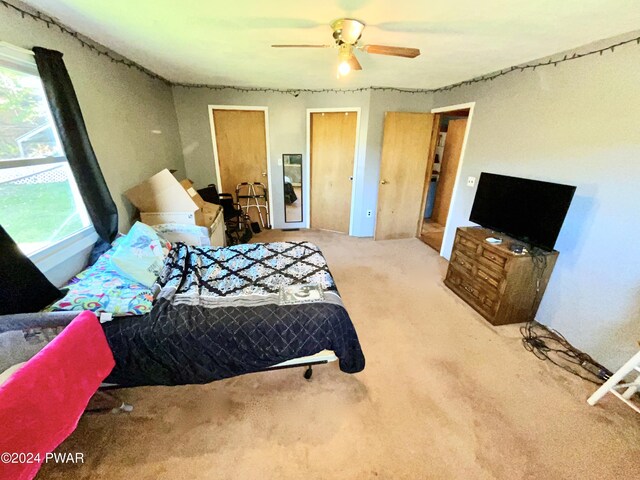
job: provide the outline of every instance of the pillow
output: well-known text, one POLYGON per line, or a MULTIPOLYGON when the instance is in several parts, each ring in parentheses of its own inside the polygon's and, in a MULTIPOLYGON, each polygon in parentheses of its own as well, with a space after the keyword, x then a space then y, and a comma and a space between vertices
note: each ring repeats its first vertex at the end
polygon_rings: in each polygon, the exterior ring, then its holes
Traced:
POLYGON ((30 313, 38 311, 62 297, 62 292, 53 285, 44 275, 21 251, 17 245, 4 229, 0 225, 0 314, 30 313))
POLYGON ((150 287, 154 284, 163 267, 165 257, 168 252, 170 245, 160 239, 155 231, 149 226, 137 221, 126 236, 120 241, 111 258, 111 262, 115 270, 121 274, 145 286, 150 287))
MULTIPOLYGON (((149 288, 123 275, 115 269, 111 261, 112 255, 125 238, 122 234, 112 244, 113 248, 102 254, 94 264, 82 271, 72 278, 66 286, 68 291, 65 297, 49 306, 44 310, 52 312, 89 310, 98 313, 106 312, 111 313, 115 316, 132 315, 140 315, 150 312, 152 305, 153 297, 149 288)), ((2 347, 0 343, 0 359, 2 347)))

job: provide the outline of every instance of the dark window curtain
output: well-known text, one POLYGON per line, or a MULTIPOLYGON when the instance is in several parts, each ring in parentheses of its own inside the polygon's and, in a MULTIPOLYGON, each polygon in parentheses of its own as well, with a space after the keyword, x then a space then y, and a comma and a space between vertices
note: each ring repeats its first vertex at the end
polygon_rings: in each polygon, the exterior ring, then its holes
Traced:
POLYGON ((89 139, 79 104, 70 78, 63 61, 63 53, 39 47, 33 47, 35 59, 53 117, 70 166, 94 227, 100 238, 106 242, 113 242, 118 230, 118 213, 105 181, 89 139))
POLYGON ((0 224, 0 315, 36 312, 62 297, 62 292, 55 287, 23 253, 0 224))

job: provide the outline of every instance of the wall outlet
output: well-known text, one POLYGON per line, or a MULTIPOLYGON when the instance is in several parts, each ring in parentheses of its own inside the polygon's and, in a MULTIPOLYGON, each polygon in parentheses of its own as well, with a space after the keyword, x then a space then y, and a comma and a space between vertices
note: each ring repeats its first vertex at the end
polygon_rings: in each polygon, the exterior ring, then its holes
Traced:
POLYGON ((467 180, 467 186, 470 187, 474 187, 476 182, 476 177, 470 176, 469 176, 467 180))
POLYGON ((366 217, 370 218, 371 216, 372 218, 372 210, 367 210, 366 213, 366 217))

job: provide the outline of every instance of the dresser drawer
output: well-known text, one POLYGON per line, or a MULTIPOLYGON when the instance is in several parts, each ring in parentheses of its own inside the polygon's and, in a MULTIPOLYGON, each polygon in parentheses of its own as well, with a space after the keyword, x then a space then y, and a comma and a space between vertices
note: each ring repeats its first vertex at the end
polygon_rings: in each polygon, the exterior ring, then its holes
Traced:
POLYGON ((451 288, 458 293, 465 297, 472 299, 476 303, 481 303, 480 300, 481 292, 474 284, 474 282, 466 278, 462 275, 454 270, 450 270, 447 279, 451 288))
POLYGON ((496 291, 491 291, 484 286, 477 278, 469 278, 454 268, 449 269, 446 281, 447 286, 470 305, 480 312, 486 318, 490 319, 496 314, 500 301, 500 297, 496 291))
POLYGON ((482 308, 488 312, 492 315, 494 315, 497 310, 499 302, 499 301, 500 300, 491 298, 488 296, 484 296, 482 300, 482 308))
POLYGON ((488 268, 481 264, 477 266, 476 275, 475 275, 479 282, 484 287, 490 290, 495 290, 497 293, 504 278, 502 274, 503 272, 498 273, 490 268, 488 268))
POLYGON ((508 258, 504 255, 488 249, 487 248, 483 248, 480 255, 482 260, 485 260, 485 263, 490 266, 500 268, 498 269, 503 269, 507 262, 508 258))
POLYGON ((455 240, 456 246, 456 250, 460 250, 472 256, 476 254, 479 244, 476 240, 467 237, 458 233, 455 240))
POLYGON ((472 271, 475 263, 472 259, 463 253, 459 250, 455 250, 452 254, 450 264, 455 268, 462 271, 472 275, 472 271))

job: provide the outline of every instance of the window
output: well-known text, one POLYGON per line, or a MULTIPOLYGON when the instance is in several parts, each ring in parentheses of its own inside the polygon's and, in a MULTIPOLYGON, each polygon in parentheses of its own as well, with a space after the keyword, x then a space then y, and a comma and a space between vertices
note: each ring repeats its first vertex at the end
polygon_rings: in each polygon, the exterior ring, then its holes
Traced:
POLYGON ((42 84, 38 75, 33 56, 27 52, 5 44, 0 44, 0 223, 28 256, 57 243, 91 226, 88 215, 68 164, 49 110, 42 84))

